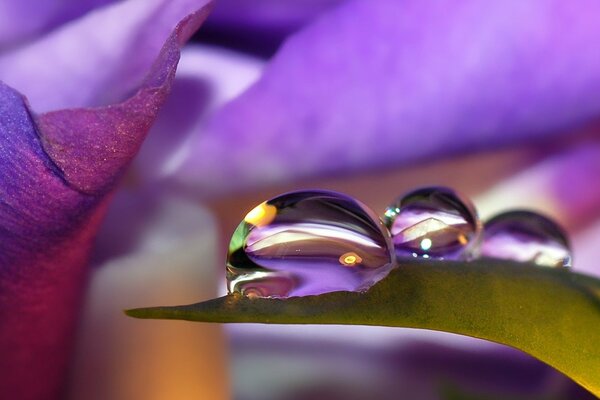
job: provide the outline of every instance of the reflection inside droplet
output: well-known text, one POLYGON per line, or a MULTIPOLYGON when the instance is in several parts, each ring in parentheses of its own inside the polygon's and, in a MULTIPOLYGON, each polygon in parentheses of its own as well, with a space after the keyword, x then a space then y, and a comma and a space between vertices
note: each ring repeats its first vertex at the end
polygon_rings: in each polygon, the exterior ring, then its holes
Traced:
POLYGON ((398 199, 385 210, 384 221, 390 230, 397 257, 403 257, 449 259, 463 259, 471 257, 478 243, 481 228, 475 209, 469 200, 461 196, 451 189, 442 187, 429 187, 416 190, 398 199))
POLYGON ((275 207, 264 202, 257 206, 248 213, 244 219, 245 222, 256 226, 261 226, 269 224, 275 216, 277 211, 275 207))
POLYGON ((425 251, 429 250, 431 248, 432 244, 432 243, 431 239, 427 238, 426 238, 421 241, 421 249, 425 251))
POLYGON ((353 291, 364 290, 387 274, 393 265, 393 253, 389 234, 377 216, 360 202, 339 193, 324 191, 303 191, 285 194, 263 203, 251 210, 235 231, 230 244, 227 266, 228 289, 230 293, 237 292, 252 297, 283 297, 311 295, 340 290, 353 291))
POLYGON ((342 265, 347 266, 353 266, 362 262, 362 258, 360 256, 353 252, 349 252, 342 255, 339 260, 342 265))

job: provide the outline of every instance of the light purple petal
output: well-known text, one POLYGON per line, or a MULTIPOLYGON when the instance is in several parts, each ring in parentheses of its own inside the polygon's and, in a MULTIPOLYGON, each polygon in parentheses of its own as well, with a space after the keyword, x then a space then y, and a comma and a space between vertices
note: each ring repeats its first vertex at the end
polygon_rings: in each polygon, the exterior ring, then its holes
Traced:
POLYGON ((0 391, 3 397, 21 399, 60 398, 81 294, 85 284, 86 268, 93 240, 114 186, 136 152, 169 91, 179 55, 178 47, 205 18, 210 8, 206 1, 197 5, 201 9, 187 17, 171 34, 141 87, 125 102, 95 109, 73 109, 35 115, 21 95, 5 84, 0 84, 0 319, 0 391))
POLYGON ((75 1, 67 0, 54 0, 50 1, 28 0, 19 0, 17 1, 6 1, 0 2, 0 51, 12 48, 28 40, 57 26, 80 16, 86 12, 92 9, 116 0, 79 0, 75 1))
POLYGON ((578 271, 592 275, 600 276, 600 267, 597 262, 600 258, 600 247, 599 243, 600 233, 600 217, 596 216, 595 218, 589 218, 588 221, 587 226, 575 235, 572 239, 574 256, 574 268, 578 271))
POLYGON ((229 191, 252 186, 326 174, 346 174, 361 170, 391 167, 461 152, 492 148, 551 137, 586 122, 600 113, 600 28, 596 16, 600 9, 600 3, 590 0, 567 2, 556 0, 481 2, 477 1, 437 2, 377 0, 348 2, 323 17, 290 39, 266 69, 260 81, 240 97, 222 109, 196 137, 195 150, 179 168, 181 185, 199 191, 229 191))
POLYGON ((591 140, 582 144, 570 146, 562 149, 560 153, 550 155, 545 159, 532 167, 525 170, 496 186, 477 201, 480 211, 487 217, 510 208, 531 208, 540 210, 560 218, 563 224, 574 230, 586 225, 591 217, 600 217, 600 186, 593 183, 600 178, 600 142, 596 140, 591 140))
MULTIPOLYGON (((173 26, 183 18, 206 2, 199 0, 131 0, 117 3, 97 10, 25 46, 0 56, 0 78, 6 83, 27 95, 33 109, 39 112, 71 107, 85 107, 109 104, 123 99, 138 87, 169 35, 173 26)), ((185 40, 191 32, 181 35, 185 40)))
POLYGON ((179 164, 191 151, 190 136, 201 129, 207 118, 225 103, 238 95, 259 78, 264 63, 260 60, 247 55, 209 46, 189 45, 183 49, 171 93, 167 101, 134 163, 135 174, 146 184, 153 184, 170 176, 177 168, 179 164))

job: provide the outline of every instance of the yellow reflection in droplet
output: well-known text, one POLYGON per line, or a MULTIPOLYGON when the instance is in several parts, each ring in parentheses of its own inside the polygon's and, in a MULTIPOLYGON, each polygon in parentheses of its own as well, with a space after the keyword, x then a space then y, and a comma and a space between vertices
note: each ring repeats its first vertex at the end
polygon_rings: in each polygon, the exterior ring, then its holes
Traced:
POLYGON ((245 217, 244 220, 246 223, 251 224, 257 226, 263 226, 268 224, 275 218, 277 211, 276 207, 263 202, 250 211, 245 217))
POLYGON ((342 265, 350 267, 360 263, 362 262, 362 258, 355 253, 353 252, 348 252, 339 257, 339 261, 342 265))

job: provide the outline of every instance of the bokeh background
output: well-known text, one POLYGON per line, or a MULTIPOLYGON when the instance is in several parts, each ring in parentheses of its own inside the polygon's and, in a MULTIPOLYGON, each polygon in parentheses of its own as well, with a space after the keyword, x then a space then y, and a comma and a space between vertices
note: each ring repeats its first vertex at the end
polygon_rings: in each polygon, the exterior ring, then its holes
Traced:
MULTIPOLYGON (((95 244, 64 395, 70 399, 399 399, 579 399, 594 398, 563 375, 523 353, 495 344, 445 333, 377 327, 216 325, 169 321, 143 321, 126 318, 121 310, 141 306, 192 303, 224 294, 225 250, 233 230, 252 206, 283 192, 306 188, 333 189, 356 197, 381 214, 389 202, 409 189, 426 185, 446 185, 472 197, 483 219, 509 208, 532 208, 553 217, 563 225, 572 239, 575 271, 600 276, 596 260, 600 254, 600 49, 596 19, 600 6, 592 1, 431 2, 378 0, 219 0, 201 29, 184 45, 171 92, 139 152, 115 192, 95 244)), ((128 87, 113 77, 135 69, 136 59, 153 58, 175 24, 206 1, 89 0, 75 3, 26 1, 0 4, 0 79, 24 93, 37 112, 69 107, 106 105, 127 98, 140 82, 133 74, 128 87), (33 64, 47 42, 56 42, 51 55, 60 59, 59 65, 46 70, 33 64), (80 81, 63 71, 94 70, 93 89, 82 90, 80 81), (85 45, 72 46, 55 38, 80 33, 85 45), (146 43, 139 38, 151 29, 166 31, 146 43), (44 81, 64 80, 61 89, 45 89, 44 81)))

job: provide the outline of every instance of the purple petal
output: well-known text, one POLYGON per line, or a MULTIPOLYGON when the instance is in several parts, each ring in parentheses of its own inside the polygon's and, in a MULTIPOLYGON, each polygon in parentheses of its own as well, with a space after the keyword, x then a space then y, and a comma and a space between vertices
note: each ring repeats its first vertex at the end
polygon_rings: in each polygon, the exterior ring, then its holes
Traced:
POLYGON ((134 163, 135 175, 143 179, 144 183, 155 184, 156 180, 164 178, 173 173, 182 158, 191 151, 190 144, 190 135, 200 129, 207 118, 226 102, 237 96, 259 77, 263 65, 262 61, 246 55, 208 46, 188 45, 183 49, 171 93, 167 101, 134 163))
MULTIPOLYGON (((110 104, 122 100, 137 88, 160 51, 162 43, 166 41, 174 25, 206 2, 195 0, 134 0, 120 2, 97 10, 25 46, 0 56, 0 76, 4 82, 26 94, 33 108, 39 112, 71 107, 86 107, 110 104)), ((182 33, 182 40, 186 39, 192 32, 182 33)))
POLYGON ((590 183, 596 181, 600 175, 600 141, 591 140, 583 144, 575 145, 561 149, 560 153, 549 156, 542 161, 501 183, 476 201, 480 210, 486 218, 510 208, 533 208, 558 217, 563 224, 574 230, 589 222, 590 217, 600 217, 600 186, 590 183))
POLYGON ((600 3, 591 0, 578 2, 550 1, 507 1, 482 4, 478 1, 434 2, 378 0, 348 2, 324 16, 289 40, 266 69, 262 79, 243 95, 222 109, 196 139, 194 151, 179 169, 181 184, 200 190, 229 190, 325 174, 338 174, 394 166, 454 153, 501 146, 550 137, 589 120, 600 113, 600 40, 600 27, 595 16, 600 10, 600 3))
MULTIPOLYGON (((550 190, 567 219, 571 221, 573 225, 589 223, 590 216, 600 217, 600 185, 596 184, 600 176, 600 141, 595 141, 578 147, 555 161, 550 190)), ((597 272, 600 272, 600 266, 596 263, 597 272)))
POLYGON ((139 147, 169 90, 178 59, 178 47, 207 15, 209 8, 204 1, 205 7, 185 19, 169 38, 141 88, 125 102, 97 109, 66 110, 35 116, 17 92, 4 84, 0 85, 0 242, 0 367, 0 392, 7 398, 31 399, 60 397, 79 301, 84 283, 91 245, 109 198, 110 190, 139 147))
POLYGON ((269 58, 277 49, 288 35, 302 27, 325 11, 344 1, 345 0, 305 0, 301 1, 287 0, 258 0, 250 2, 242 0, 222 0, 216 3, 215 9, 205 28, 205 32, 200 39, 247 52, 269 58))
POLYGON ((597 260, 600 255, 600 250, 596 244, 592 244, 594 236, 593 229, 589 233, 585 232, 592 221, 600 218, 600 188, 596 183, 600 174, 600 140, 587 140, 583 143, 562 149, 560 153, 551 155, 542 161, 495 186, 486 193, 475 200, 482 217, 486 219, 497 213, 512 209, 531 209, 545 214, 557 220, 576 239, 571 242, 574 246, 574 267, 575 271, 600 276, 600 267, 597 260))
POLYGON ((261 0, 250 2, 242 0, 222 0, 217 4, 209 22, 207 26, 223 26, 230 29, 281 30, 291 31, 300 27, 324 11, 342 2, 344 0, 305 0, 300 2, 292 0, 261 0))
POLYGON ((600 276, 600 268, 598 265, 598 261, 600 258, 600 247, 598 244, 598 239, 600 236, 600 218, 596 217, 595 219, 588 221, 588 226, 573 238, 574 267, 578 271, 592 275, 600 276))
POLYGON ((8 1, 0 3, 0 50, 13 47, 61 24, 65 23, 80 16, 86 12, 100 6, 115 1, 113 0, 79 0, 75 2, 67 0, 42 1, 34 0, 20 0, 18 1, 8 1))

